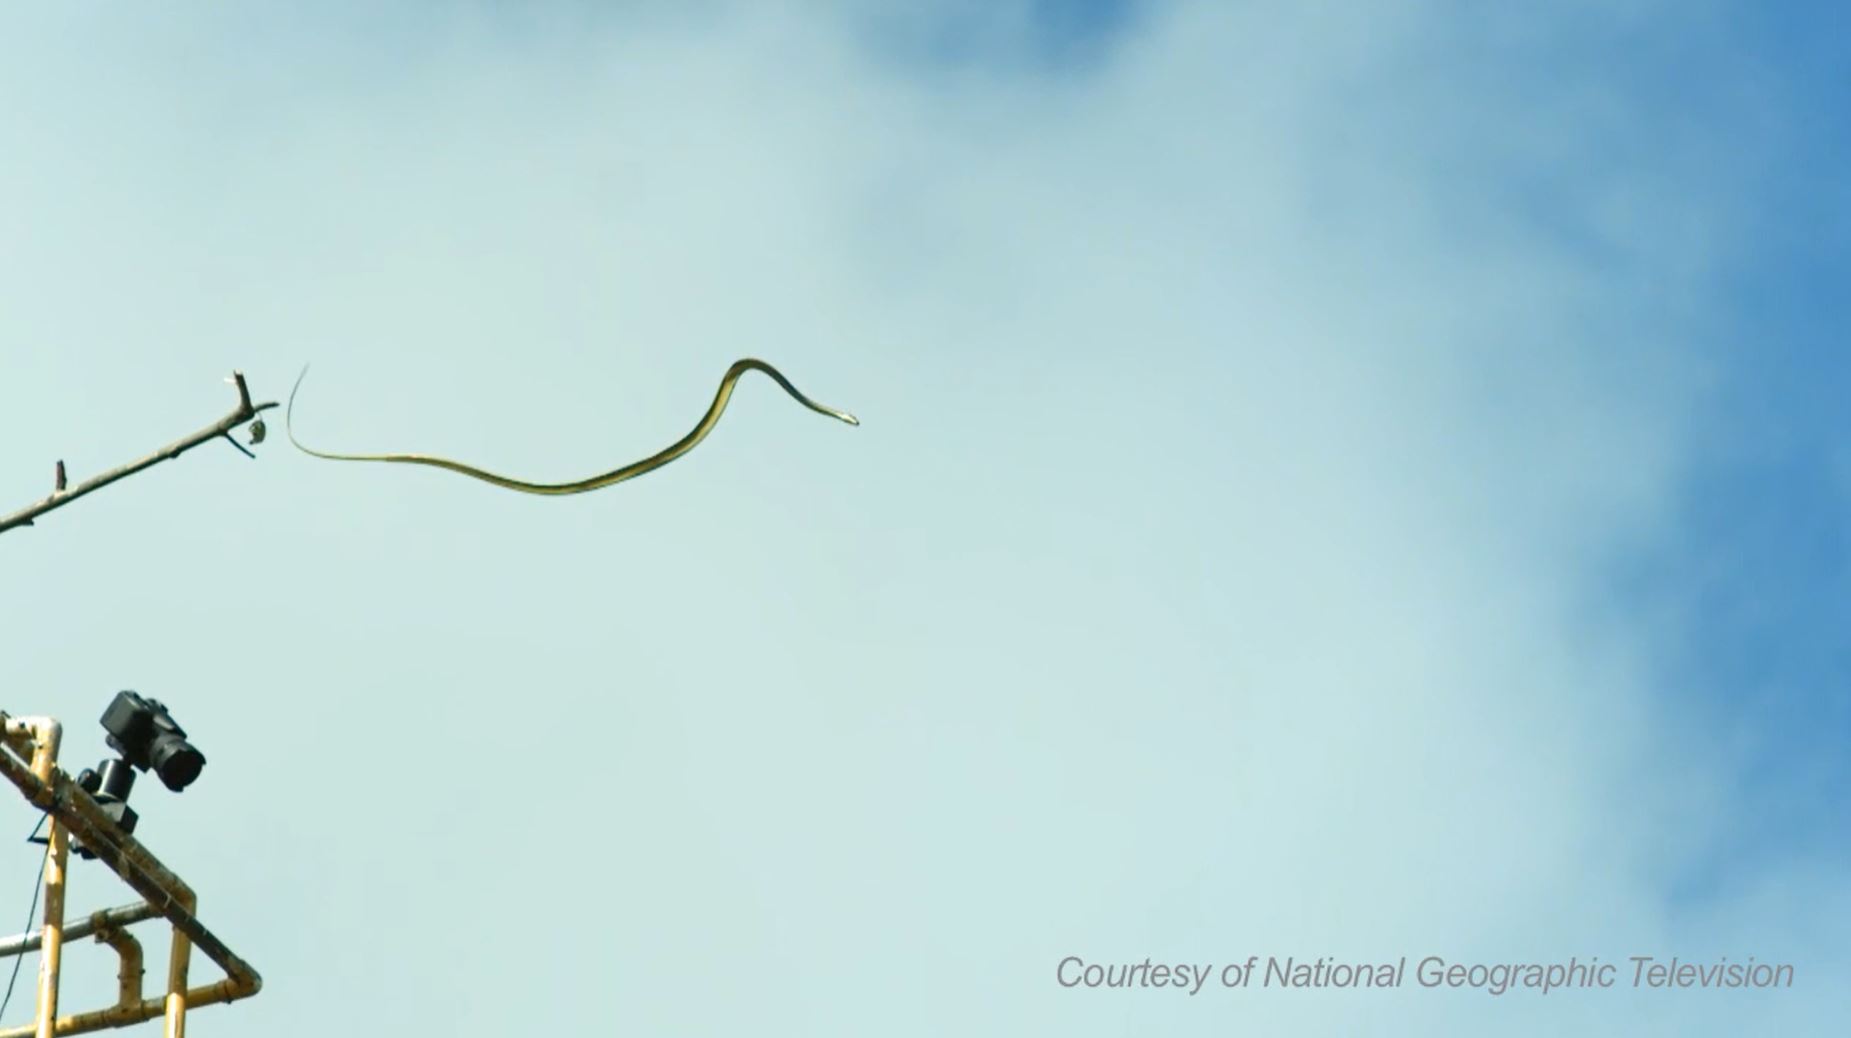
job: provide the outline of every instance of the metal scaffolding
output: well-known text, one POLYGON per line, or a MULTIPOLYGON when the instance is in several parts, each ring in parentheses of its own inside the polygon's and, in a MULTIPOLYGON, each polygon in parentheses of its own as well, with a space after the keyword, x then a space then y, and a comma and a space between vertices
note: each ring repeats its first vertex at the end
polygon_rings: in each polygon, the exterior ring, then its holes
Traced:
POLYGON ((258 993, 262 978, 197 919, 195 893, 107 814, 101 805, 56 764, 62 733, 59 721, 41 717, 13 717, 0 713, 4 726, 0 770, 34 806, 48 813, 42 925, 38 930, 0 940, 0 958, 40 951, 35 1023, 0 1031, 0 1038, 51 1038, 127 1026, 164 1015, 166 1038, 183 1038, 187 1008, 234 1001, 258 993), (67 940, 92 935, 115 950, 120 962, 118 1000, 109 1007, 60 1016, 58 1002, 62 947, 67 940), (142 897, 144 901, 105 910, 65 925, 65 892, 70 841, 74 837, 142 897), (143 949, 127 927, 159 916, 172 925, 170 961, 164 996, 143 997, 143 949), (188 988, 188 965, 195 946, 225 972, 224 980, 188 988))

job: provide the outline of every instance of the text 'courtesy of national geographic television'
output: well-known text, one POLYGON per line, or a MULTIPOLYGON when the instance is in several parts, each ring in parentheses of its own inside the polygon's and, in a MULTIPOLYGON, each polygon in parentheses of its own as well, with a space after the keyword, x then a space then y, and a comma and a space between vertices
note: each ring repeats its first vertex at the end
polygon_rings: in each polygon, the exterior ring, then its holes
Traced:
POLYGON ((1192 997, 1213 991, 1271 989, 1286 991, 1423 989, 1437 991, 1475 991, 1494 996, 1613 990, 1732 991, 1793 988, 1796 971, 1792 963, 1762 961, 1753 956, 1696 961, 1647 955, 1626 956, 1613 960, 1571 958, 1552 962, 1517 962, 1453 961, 1440 956, 1402 957, 1370 962, 1253 955, 1244 960, 1221 963, 1143 960, 1103 962, 1072 955, 1060 959, 1054 974, 1060 987, 1080 991, 1158 990, 1180 993, 1192 997))

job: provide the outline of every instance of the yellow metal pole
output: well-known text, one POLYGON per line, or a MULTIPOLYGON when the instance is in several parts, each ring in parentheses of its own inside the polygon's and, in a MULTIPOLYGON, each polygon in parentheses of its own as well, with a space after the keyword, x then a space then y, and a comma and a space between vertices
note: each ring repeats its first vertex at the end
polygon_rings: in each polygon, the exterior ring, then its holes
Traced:
MULTIPOLYGON (((47 822, 48 842, 44 881, 44 907, 36 1022, 36 1038, 54 1038, 59 990, 66 873, 68 862, 68 835, 55 814, 47 822)), ((61 742, 61 724, 51 718, 22 718, 34 738, 33 775, 48 784, 52 779, 61 742)))
MULTIPOLYGON (((165 1008, 165 1038, 184 1038, 187 1001, 187 983, 191 941, 180 928, 174 926, 171 946, 168 983, 165 1008)), ((197 897, 190 889, 176 882, 175 900, 189 913, 196 911, 197 897)))
POLYGON ((142 948, 134 936, 123 929, 106 929, 98 931, 96 940, 111 946, 119 956, 118 1001, 114 1008, 120 1010, 138 1009, 143 1000, 142 991, 144 969, 142 948))
POLYGON ((63 826, 54 818, 48 824, 48 844, 44 886, 44 909, 40 967, 37 1024, 37 1038, 54 1038, 54 1026, 57 1015, 61 967, 62 929, 65 905, 65 879, 68 860, 68 837, 63 826))

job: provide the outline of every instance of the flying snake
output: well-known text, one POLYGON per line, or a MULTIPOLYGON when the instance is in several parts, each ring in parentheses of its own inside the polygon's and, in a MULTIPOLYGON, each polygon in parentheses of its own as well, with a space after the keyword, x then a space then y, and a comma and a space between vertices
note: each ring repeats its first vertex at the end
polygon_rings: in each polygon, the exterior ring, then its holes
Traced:
POLYGON ((716 425, 740 377, 750 369, 763 372, 806 408, 855 426, 861 424, 854 415, 821 404, 804 395, 786 377, 768 363, 751 357, 735 361, 723 376, 714 399, 706 413, 689 433, 658 453, 599 475, 568 483, 537 483, 500 475, 452 459, 416 453, 349 454, 316 450, 303 445, 293 433, 293 403, 307 370, 306 366, 291 391, 286 414, 286 431, 292 444, 307 454, 329 460, 403 463, 438 467, 515 491, 540 495, 566 495, 596 490, 648 473, 681 457, 701 442, 716 425))

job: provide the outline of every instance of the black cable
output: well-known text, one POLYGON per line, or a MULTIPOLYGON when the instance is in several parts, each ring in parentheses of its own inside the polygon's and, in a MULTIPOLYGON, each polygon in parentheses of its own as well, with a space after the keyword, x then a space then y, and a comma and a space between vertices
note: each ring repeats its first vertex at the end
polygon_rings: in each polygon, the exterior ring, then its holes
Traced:
MULTIPOLYGON (((47 855, 41 857, 38 876, 35 883, 26 922, 21 932, 30 932, 33 919, 36 915, 39 898, 42 890, 47 855)), ((23 950, 16 957, 6 989, 4 998, 0 998, 0 1019, 4 1019, 5 1010, 10 1003, 25 954, 23 950)), ((32 841, 43 827, 49 815, 43 815, 27 840, 32 841)))

